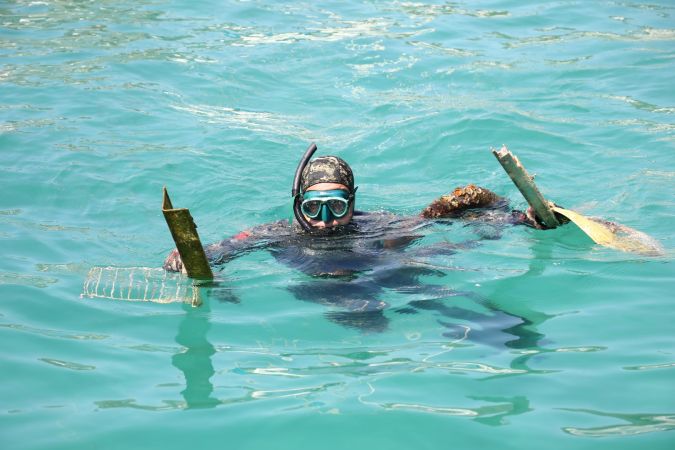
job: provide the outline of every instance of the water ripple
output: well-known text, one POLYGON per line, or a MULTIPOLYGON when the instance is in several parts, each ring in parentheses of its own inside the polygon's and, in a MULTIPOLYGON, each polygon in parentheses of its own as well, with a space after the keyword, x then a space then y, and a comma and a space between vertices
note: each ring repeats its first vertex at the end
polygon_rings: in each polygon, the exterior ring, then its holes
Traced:
MULTIPOLYGON (((667 107, 659 106, 642 101, 634 98, 630 96, 623 96, 609 95, 604 97, 624 102, 637 109, 655 113, 667 114, 671 114, 675 113, 675 107, 667 107)), ((668 124, 672 126, 674 124, 668 124)))
POLYGON ((98 2, 74 2, 67 0, 53 0, 48 2, 18 2, 14 11, 2 16, 2 26, 16 30, 37 29, 35 30, 56 29, 65 24, 72 23, 95 21, 108 21, 114 23, 123 23, 132 22, 141 23, 162 20, 163 13, 159 11, 144 9, 143 6, 154 5, 153 1, 142 0, 133 5, 126 6, 118 2, 110 0, 105 0, 98 2))
POLYGON ((328 42, 352 39, 363 37, 382 36, 391 25, 391 21, 383 18, 371 18, 361 21, 341 21, 342 26, 334 27, 322 27, 314 31, 306 32, 289 32, 273 34, 253 33, 241 36, 239 41, 235 41, 230 45, 237 46, 252 46, 270 44, 289 44, 301 41, 323 41, 328 42))
POLYGON ((636 370, 641 371, 645 370, 664 369, 669 369, 675 367, 675 363, 664 363, 662 364, 654 364, 644 365, 626 366, 622 368, 625 370, 636 370))
POLYGON ((88 365, 67 361, 50 358, 39 358, 39 360, 52 365, 59 367, 79 371, 83 371, 94 370, 97 368, 92 365, 88 365))
POLYGON ((368 382, 369 392, 358 397, 359 401, 364 405, 377 407, 387 410, 402 410, 470 418, 485 425, 498 426, 507 424, 506 417, 523 414, 532 411, 529 400, 523 396, 505 397, 469 396, 470 399, 493 404, 471 407, 449 406, 441 406, 418 403, 398 402, 379 402, 367 398, 377 395, 377 391, 372 384, 368 382))
POLYGON ((400 409, 416 411, 428 413, 440 414, 444 414, 456 416, 462 416, 475 417, 479 415, 478 411, 472 409, 449 407, 442 407, 425 405, 400 403, 384 403, 380 405, 382 408, 391 410, 400 409))
POLYGON ((259 111, 249 111, 228 107, 199 104, 195 105, 173 104, 169 106, 176 110, 191 114, 204 119, 207 123, 218 124, 226 124, 236 128, 240 128, 256 132, 266 133, 291 137, 305 141, 311 140, 312 135, 309 130, 291 123, 298 120, 292 117, 283 116, 269 112, 259 111))
POLYGON ((421 360, 415 360, 404 357, 394 357, 384 360, 367 363, 357 360, 342 362, 335 361, 319 365, 300 367, 251 367, 241 366, 233 370, 237 373, 288 377, 325 376, 329 374, 348 374, 352 376, 374 376, 408 372, 413 373, 431 370, 438 370, 450 373, 477 373, 491 376, 502 375, 527 374, 530 370, 523 368, 511 368, 499 367, 479 362, 462 361, 440 362, 433 362, 428 359, 451 350, 445 346, 444 350, 433 354, 421 360))
MULTIPOLYGON (((656 29, 648 27, 644 27, 639 30, 622 34, 610 32, 590 31, 578 31, 564 32, 561 34, 541 34, 537 36, 521 38, 500 32, 496 32, 492 33, 493 37, 506 41, 501 44, 505 49, 514 49, 526 46, 560 44, 583 40, 632 41, 639 42, 662 41, 670 41, 675 40, 675 29, 656 29)), ((561 31, 568 31, 562 28, 561 31)))
POLYGON ((394 60, 387 60, 375 63, 348 64, 349 67, 353 68, 358 76, 368 76, 380 74, 389 74, 399 72, 399 71, 411 68, 419 59, 415 57, 407 55, 404 55, 394 60))
POLYGON ((58 279, 54 278, 41 276, 7 272, 0 272, 0 285, 21 285, 41 288, 45 288, 58 282, 58 279))
POLYGON ((641 434, 675 430, 675 414, 615 414, 592 410, 584 409, 579 409, 559 408, 562 410, 586 413, 602 417, 609 417, 619 419, 630 423, 627 424, 612 425, 588 428, 570 427, 564 427, 563 431, 574 436, 591 437, 605 437, 632 436, 641 434))
POLYGON ((50 337, 54 337, 63 339, 84 340, 103 340, 108 338, 108 336, 103 334, 80 333, 76 333, 58 330, 46 329, 33 327, 23 324, 0 323, 0 327, 26 332, 50 337))
POLYGON ((429 50, 456 57, 460 57, 464 58, 480 56, 483 54, 481 52, 458 48, 446 47, 440 44, 436 43, 432 43, 421 41, 415 41, 413 40, 408 43, 414 47, 429 50))
MULTIPOLYGON (((305 387, 283 389, 265 390, 255 389, 246 386, 224 387, 219 387, 219 391, 226 390, 232 390, 240 395, 231 396, 224 398, 219 398, 208 396, 198 399, 180 400, 164 400, 158 405, 140 404, 136 399, 108 400, 98 400, 93 403, 101 409, 122 408, 127 408, 154 411, 159 411, 201 408, 210 408, 259 401, 295 398, 305 398, 344 385, 340 383, 325 383, 325 384, 305 386, 305 387), (241 396, 241 391, 245 392, 241 396)), ((170 383, 167 387, 173 387, 170 383)))
POLYGON ((443 4, 432 4, 417 2, 404 1, 402 2, 394 2, 395 6, 408 15, 415 18, 419 17, 431 20, 444 15, 463 15, 473 17, 485 18, 500 17, 506 17, 510 16, 510 12, 506 10, 494 10, 472 9, 467 9, 454 2, 447 2, 443 4))

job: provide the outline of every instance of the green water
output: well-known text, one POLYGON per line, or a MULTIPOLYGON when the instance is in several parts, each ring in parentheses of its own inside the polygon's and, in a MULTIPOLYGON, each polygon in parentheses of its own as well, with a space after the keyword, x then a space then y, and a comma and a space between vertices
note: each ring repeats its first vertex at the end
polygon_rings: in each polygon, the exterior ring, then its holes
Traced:
MULTIPOLYGON (((0 1, 0 444, 4 449, 141 448, 514 448, 672 448, 675 442, 673 252, 675 156, 674 5, 671 1, 629 2, 473 2, 57 1, 0 1), (331 307, 297 299, 287 288, 308 279, 262 250, 228 263, 217 275, 240 303, 222 302, 213 290, 202 289, 203 307, 80 297, 91 267, 159 267, 173 245, 160 211, 162 185, 169 187, 174 205, 190 207, 204 242, 216 241, 253 225, 288 217, 292 173, 308 142, 317 141, 320 154, 338 153, 355 168, 359 208, 415 215, 432 199, 470 181, 509 197, 517 208, 525 204, 488 149, 506 143, 523 161, 549 197, 566 207, 626 224, 652 235, 667 249, 664 257, 651 258, 600 248, 571 226, 545 232, 515 226, 475 248, 423 261, 443 274, 418 280, 468 294, 438 299, 439 304, 485 314, 486 306, 521 319, 519 327, 488 330, 478 321, 451 317, 431 308, 411 315, 395 312, 420 296, 387 290, 386 330, 366 332, 328 320, 331 307)), ((456 223, 426 235, 424 243, 461 242, 474 234, 456 223)))

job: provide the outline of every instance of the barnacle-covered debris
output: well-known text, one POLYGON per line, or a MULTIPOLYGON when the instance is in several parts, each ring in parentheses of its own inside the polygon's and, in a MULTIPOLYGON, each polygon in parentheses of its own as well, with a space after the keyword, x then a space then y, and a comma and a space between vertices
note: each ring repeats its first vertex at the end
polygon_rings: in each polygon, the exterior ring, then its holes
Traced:
POLYGON ((492 207, 505 201, 504 199, 488 189, 477 186, 472 183, 464 187, 458 187, 449 194, 440 197, 434 201, 426 208, 422 211, 422 216, 426 218, 445 218, 460 217, 468 210, 479 208, 483 208, 492 207))

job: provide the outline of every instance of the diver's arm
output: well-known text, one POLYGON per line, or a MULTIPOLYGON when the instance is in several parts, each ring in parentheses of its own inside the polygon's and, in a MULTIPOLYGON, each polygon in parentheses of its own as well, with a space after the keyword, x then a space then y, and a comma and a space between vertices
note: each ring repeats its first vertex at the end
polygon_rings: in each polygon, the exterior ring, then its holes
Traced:
MULTIPOLYGON (((204 247, 205 253, 210 264, 222 264, 235 257, 253 248, 256 242, 249 231, 243 231, 243 232, 217 243, 210 244, 204 247)), ((178 250, 174 249, 167 257, 162 267, 168 271, 186 273, 178 250)))
POLYGON ((256 228, 245 230, 229 238, 227 238, 219 242, 208 245, 204 248, 207 258, 211 264, 223 264, 236 257, 253 250, 259 246, 263 239, 256 231, 256 228))
MULTIPOLYGON (((254 250, 265 247, 270 243, 288 234, 289 227, 287 221, 279 221, 271 223, 260 225, 244 231, 222 241, 208 245, 204 247, 205 253, 210 264, 215 265, 223 264, 236 257, 254 250)), ((177 250, 175 248, 167 257, 162 267, 168 271, 185 273, 182 261, 177 250)))

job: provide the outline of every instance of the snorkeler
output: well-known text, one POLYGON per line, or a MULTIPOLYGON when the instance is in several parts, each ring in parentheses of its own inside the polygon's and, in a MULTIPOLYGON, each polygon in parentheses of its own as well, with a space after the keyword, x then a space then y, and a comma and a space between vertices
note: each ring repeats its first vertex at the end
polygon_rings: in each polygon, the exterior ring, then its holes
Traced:
MULTIPOLYGON (((383 312, 389 305, 381 299, 386 291, 405 295, 405 305, 393 309, 400 314, 415 314, 421 311, 434 311, 439 317, 452 318, 451 322, 438 320, 448 330, 443 336, 454 336, 466 332, 466 328, 457 324, 456 320, 469 320, 477 323, 482 336, 476 338, 495 343, 505 334, 524 342, 539 339, 526 329, 529 320, 494 307, 489 301, 472 292, 458 292, 444 285, 429 283, 429 277, 445 277, 447 269, 428 261, 436 257, 444 257, 478 245, 482 240, 499 238, 503 227, 510 225, 524 225, 539 229, 549 228, 534 211, 532 206, 525 212, 510 209, 506 199, 487 189, 470 184, 437 198, 416 216, 402 216, 386 212, 363 212, 355 209, 357 187, 352 170, 344 160, 336 156, 324 156, 310 160, 317 149, 313 143, 305 153, 296 170, 292 190, 294 221, 282 220, 253 227, 220 242, 205 246, 204 251, 210 265, 220 266, 236 257, 257 250, 267 250, 279 261, 309 276, 293 280, 287 288, 297 299, 329 306, 326 316, 332 321, 348 327, 380 332, 388 327, 388 319, 383 312), (444 240, 424 247, 420 241, 434 229, 449 226, 460 221, 476 233, 476 238, 456 243, 444 240), (455 296, 468 298, 485 307, 485 314, 441 302, 455 296)), ((239 302, 231 289, 217 283, 211 290, 215 297, 227 302, 239 302)), ((175 250, 166 258, 163 268, 169 271, 184 271, 179 251, 175 250)), ((522 180, 532 179, 523 170, 522 180)))
MULTIPOLYGON (((356 257, 346 266, 359 266, 349 270, 334 262, 342 244, 341 238, 352 241, 360 236, 364 239, 356 247, 373 246, 388 249, 401 248, 422 237, 414 232, 429 225, 433 220, 454 218, 496 225, 501 224, 522 224, 537 228, 542 228, 531 212, 508 211, 508 201, 487 189, 473 185, 457 188, 451 193, 437 199, 425 208, 419 216, 403 217, 384 212, 368 213, 355 210, 356 188, 352 169, 345 160, 336 156, 322 156, 310 161, 317 148, 313 143, 305 153, 297 168, 292 189, 294 220, 291 224, 285 220, 257 226, 241 232, 230 238, 205 247, 206 255, 212 264, 218 265, 249 251, 266 248, 279 258, 279 248, 289 249, 296 245, 297 250, 322 248, 329 252, 323 256, 311 251, 314 260, 323 260, 321 270, 311 261, 303 261, 298 268, 312 276, 340 276, 364 269, 356 257)), ((164 261, 164 269, 170 271, 180 271, 184 268, 178 251, 174 249, 164 261)), ((483 233, 482 238, 494 238, 494 232, 491 236, 483 233)))
MULTIPOLYGON (((429 309, 444 317, 477 319, 483 329, 511 329, 515 324, 524 323, 522 319, 493 308, 482 299, 478 299, 487 309, 487 313, 482 315, 456 307, 447 307, 439 300, 460 296, 477 299, 476 294, 455 291, 443 285, 420 281, 420 277, 444 277, 446 272, 424 262, 430 258, 451 255, 460 250, 475 247, 482 239, 497 239, 503 226, 519 224, 540 227, 531 215, 509 209, 507 200, 486 189, 471 184, 431 202, 418 216, 402 216, 386 212, 362 212, 355 209, 356 187, 351 167, 338 156, 324 156, 310 160, 317 147, 313 143, 301 159, 296 171, 292 189, 294 221, 282 220, 253 227, 220 242, 206 246, 204 250, 210 263, 217 266, 252 251, 267 250, 279 261, 311 277, 294 283, 287 287, 297 299, 321 304, 330 308, 325 315, 332 321, 348 327, 380 332, 388 327, 388 319, 382 312, 389 305, 380 299, 385 291, 403 293, 409 300, 405 306, 394 310, 405 315, 429 309), (438 226, 444 227, 453 224, 448 218, 459 219, 472 226, 478 238, 459 243, 437 242, 430 246, 412 245, 438 226)), ((178 250, 173 250, 166 259, 163 267, 169 271, 183 271, 183 266, 178 250)), ((238 301, 230 289, 224 288, 219 294, 215 288, 214 295, 224 301, 238 301)), ((452 323, 442 322, 449 330, 448 335, 456 334, 452 323)))

